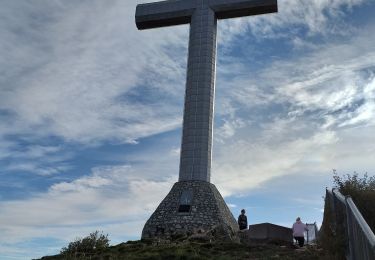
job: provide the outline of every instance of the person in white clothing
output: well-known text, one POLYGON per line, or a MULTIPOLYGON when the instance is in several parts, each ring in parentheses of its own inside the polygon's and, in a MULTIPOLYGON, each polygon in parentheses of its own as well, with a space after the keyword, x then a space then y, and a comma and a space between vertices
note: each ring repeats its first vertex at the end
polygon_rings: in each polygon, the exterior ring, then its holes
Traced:
POLYGON ((294 223, 292 228, 293 234, 294 239, 298 241, 299 246, 302 247, 304 246, 304 232, 307 231, 308 231, 307 225, 303 223, 302 222, 300 218, 301 217, 297 217, 296 222, 294 223))

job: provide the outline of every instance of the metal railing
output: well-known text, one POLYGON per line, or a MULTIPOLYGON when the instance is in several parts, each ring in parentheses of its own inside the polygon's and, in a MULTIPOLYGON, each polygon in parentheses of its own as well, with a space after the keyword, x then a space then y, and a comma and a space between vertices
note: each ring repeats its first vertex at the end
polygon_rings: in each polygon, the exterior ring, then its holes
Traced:
POLYGON ((318 228, 316 222, 314 223, 306 223, 308 230, 305 235, 306 235, 306 244, 314 244, 318 238, 318 228))
POLYGON ((345 243, 346 252, 347 259, 352 260, 375 260, 375 236, 356 206, 350 196, 343 196, 337 189, 327 190, 326 191, 326 203, 329 203, 326 208, 330 209, 330 223, 327 223, 335 236, 339 239, 343 238, 343 243, 345 243))

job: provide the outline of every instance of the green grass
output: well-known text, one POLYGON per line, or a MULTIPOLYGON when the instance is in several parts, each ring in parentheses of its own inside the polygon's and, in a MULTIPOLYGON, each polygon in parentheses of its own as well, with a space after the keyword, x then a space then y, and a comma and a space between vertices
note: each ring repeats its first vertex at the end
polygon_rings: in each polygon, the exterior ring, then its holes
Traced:
POLYGON ((74 258, 71 257, 67 258, 61 255, 51 256, 41 258, 45 260, 78 259, 105 260, 129 259, 130 260, 164 260, 173 259, 190 260, 213 259, 217 260, 236 259, 302 259, 306 260, 313 259, 334 259, 324 254, 322 250, 315 247, 307 246, 305 250, 297 250, 291 245, 287 245, 281 246, 276 244, 246 245, 234 243, 208 243, 188 242, 176 244, 152 245, 146 242, 140 241, 129 241, 129 242, 110 247, 90 256, 78 256, 74 258))

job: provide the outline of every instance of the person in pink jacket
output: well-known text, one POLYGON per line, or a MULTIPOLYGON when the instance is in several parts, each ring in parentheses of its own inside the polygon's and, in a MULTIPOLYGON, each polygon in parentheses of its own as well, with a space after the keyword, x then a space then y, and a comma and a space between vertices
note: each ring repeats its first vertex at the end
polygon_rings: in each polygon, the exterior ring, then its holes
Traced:
POLYGON ((297 217, 296 222, 294 223, 292 228, 293 234, 294 239, 298 241, 299 246, 302 247, 304 246, 304 232, 307 231, 308 231, 307 225, 303 223, 302 222, 300 218, 301 217, 297 217))

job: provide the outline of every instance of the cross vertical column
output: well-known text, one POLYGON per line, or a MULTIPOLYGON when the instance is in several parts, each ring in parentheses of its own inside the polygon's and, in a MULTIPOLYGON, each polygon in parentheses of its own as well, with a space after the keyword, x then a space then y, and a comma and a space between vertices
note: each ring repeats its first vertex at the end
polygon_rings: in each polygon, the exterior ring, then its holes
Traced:
POLYGON ((210 181, 212 153, 213 112, 214 108, 216 54, 216 43, 217 21, 214 11, 208 6, 208 0, 198 0, 196 9, 191 18, 189 41, 189 48, 185 99, 182 140, 181 149, 180 164, 179 181, 194 180, 210 181))
POLYGON ((170 192, 147 221, 142 232, 142 239, 164 238, 168 239, 175 234, 182 232, 187 234, 194 233, 197 227, 207 230, 212 230, 217 224, 225 226, 225 235, 233 241, 238 237, 232 235, 237 233, 238 227, 235 219, 215 186, 210 183, 211 167, 212 139, 215 87, 216 45, 217 19, 223 19, 268 13, 277 11, 277 0, 168 0, 158 2, 138 5, 136 12, 136 22, 138 29, 146 29, 190 23, 189 49, 184 111, 183 128, 181 147, 179 179, 170 192), (181 213, 188 216, 182 218, 181 213))

